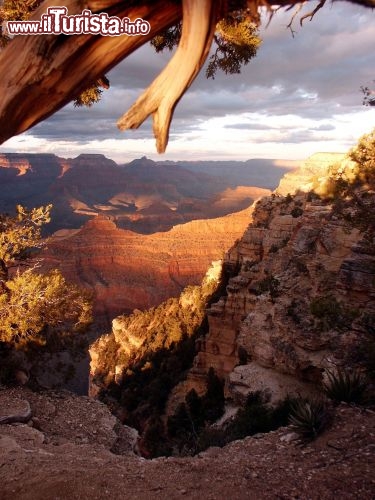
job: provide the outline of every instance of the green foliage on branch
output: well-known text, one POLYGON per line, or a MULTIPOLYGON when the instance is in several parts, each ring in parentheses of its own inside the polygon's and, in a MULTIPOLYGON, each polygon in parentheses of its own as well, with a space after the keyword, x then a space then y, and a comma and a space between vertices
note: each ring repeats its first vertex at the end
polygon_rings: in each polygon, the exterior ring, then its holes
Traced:
POLYGON ((10 279, 5 283, 6 289, 0 295, 0 341, 5 342, 17 348, 26 348, 31 344, 46 345, 49 341, 63 345, 65 341, 70 335, 84 330, 91 322, 91 304, 78 288, 67 283, 60 272, 56 270, 44 275, 29 269, 21 273, 17 273, 14 278, 10 279))
POLYGON ((0 7, 0 47, 4 47, 10 40, 6 33, 3 32, 4 23, 9 20, 22 21, 28 20, 32 13, 42 2, 42 0, 3 0, 2 4, 0 7))
MULTIPOLYGON (((216 27, 216 32, 214 38, 216 47, 213 54, 209 58, 205 77, 214 79, 218 69, 227 74, 239 74, 242 66, 248 64, 253 57, 255 57, 259 46, 261 42, 255 24, 249 21, 244 10, 238 10, 219 22, 216 27)), ((180 41, 182 29, 182 23, 178 24, 164 31, 152 39, 151 44, 158 53, 166 49, 171 51, 180 41)))
POLYGON ((179 23, 165 30, 161 33, 153 38, 150 43, 157 53, 161 52, 166 49, 170 51, 177 46, 181 37, 182 28, 182 24, 180 21, 179 23))
POLYGON ((206 74, 207 78, 214 78, 218 70, 222 71, 226 74, 240 74, 242 66, 247 65, 256 54, 261 41, 258 35, 256 26, 245 18, 241 16, 238 18, 228 18, 223 20, 218 23, 215 37, 216 49, 209 59, 206 74))
POLYGON ((74 331, 82 331, 91 321, 91 308, 90 301, 75 286, 68 284, 57 270, 45 275, 36 272, 37 260, 30 261, 37 249, 42 247, 44 243, 41 236, 41 227, 50 221, 50 205, 29 210, 18 204, 16 216, 0 215, 0 341, 16 348, 25 348, 32 344, 44 345, 54 336, 65 337, 74 331))
POLYGON ((336 165, 332 167, 330 180, 326 187, 326 198, 333 203, 333 214, 346 220, 349 226, 358 228, 365 233, 365 236, 369 239, 373 238, 375 223, 375 129, 371 132, 361 137, 358 142, 357 146, 350 151, 348 157, 352 163, 348 165, 336 165))
POLYGON ((96 83, 92 85, 81 93, 74 101, 74 107, 81 107, 83 106, 90 107, 94 104, 100 102, 101 98, 103 92, 96 83))

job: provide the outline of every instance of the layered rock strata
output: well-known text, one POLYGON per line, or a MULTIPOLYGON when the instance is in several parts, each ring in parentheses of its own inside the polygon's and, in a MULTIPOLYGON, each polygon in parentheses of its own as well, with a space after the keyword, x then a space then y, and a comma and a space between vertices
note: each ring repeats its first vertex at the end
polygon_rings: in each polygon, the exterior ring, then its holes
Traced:
POLYGON ((95 297, 95 310, 97 314, 105 314, 109 317, 136 309, 143 309, 157 305, 169 297, 178 296, 184 287, 190 284, 199 284, 203 278, 210 263, 215 260, 221 259, 230 246, 242 235, 249 222, 251 215, 251 208, 240 212, 216 219, 192 221, 186 224, 175 226, 171 231, 149 235, 143 235, 120 229, 108 217, 100 216, 90 221, 79 231, 60 233, 50 240, 47 249, 43 254, 43 269, 59 268, 67 280, 92 290, 95 297))
MULTIPOLYGON (((310 190, 318 177, 320 190, 329 185, 327 166, 333 158, 336 163, 340 156, 330 155, 322 166, 322 154, 309 159, 303 170, 296 175, 294 189, 298 194, 285 196, 274 194, 259 201, 253 214, 253 220, 241 239, 228 251, 224 265, 233 272, 227 286, 225 295, 208 309, 209 333, 199 344, 199 350, 187 380, 199 387, 211 365, 227 382, 227 390, 230 395, 242 399, 251 391, 269 389, 274 399, 279 399, 290 393, 297 393, 322 379, 322 370, 353 362, 366 336, 366 322, 375 323, 375 256, 373 234, 370 227, 360 228, 341 213, 328 198, 321 198, 313 192, 302 192, 300 182, 303 177, 306 188, 310 190)), ((280 192, 292 188, 292 176, 288 173, 288 179, 281 182, 280 192)), ((375 196, 371 190, 366 193, 366 204, 375 196)), ((345 159, 343 168, 352 168, 345 159)))

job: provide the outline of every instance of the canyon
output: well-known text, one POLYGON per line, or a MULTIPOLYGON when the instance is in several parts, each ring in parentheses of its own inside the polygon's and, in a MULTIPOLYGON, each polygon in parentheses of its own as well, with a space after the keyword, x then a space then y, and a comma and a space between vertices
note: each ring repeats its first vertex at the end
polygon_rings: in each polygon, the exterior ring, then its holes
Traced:
MULTIPOLYGON (((249 394, 255 391, 265 391, 274 403, 290 395, 307 394, 314 395, 322 382, 326 370, 333 370, 340 366, 351 367, 362 366, 370 352, 371 333, 375 324, 375 259, 373 225, 370 215, 375 202, 374 187, 347 156, 336 154, 318 154, 309 158, 297 172, 286 175, 274 193, 259 200, 254 206, 252 220, 243 235, 226 253, 223 263, 225 279, 221 294, 207 309, 208 328, 196 342, 196 354, 187 378, 172 390, 166 412, 171 413, 193 387, 199 394, 203 394, 208 370, 212 367, 225 381, 225 394, 239 405, 243 404, 249 394), (343 206, 337 193, 337 179, 345 179, 352 192, 350 202, 343 206)), ((120 366, 116 359, 126 347, 126 337, 131 324, 121 331, 121 322, 115 320, 113 324, 117 347, 112 358, 111 373, 119 375, 131 366, 120 366)), ((99 348, 93 347, 91 371, 94 380, 102 355, 99 348)))
POLYGON ((155 162, 145 157, 120 165, 100 154, 82 154, 75 158, 61 158, 52 154, 0 153, 0 181, 3 187, 3 193, 0 203, 0 212, 12 213, 17 203, 31 208, 40 205, 53 204, 52 219, 47 228, 48 235, 60 229, 77 229, 97 215, 108 215, 121 228, 148 234, 158 231, 166 231, 179 224, 195 219, 217 218, 247 208, 259 195, 257 188, 274 189, 283 173, 296 167, 296 162, 276 160, 250 160, 246 162, 216 162, 212 165, 208 162, 155 162))
POLYGON ((251 160, 244 162, 155 162, 145 157, 120 165, 102 155, 83 154, 73 159, 64 159, 51 154, 28 154, 2 153, 0 157, 0 177, 4 190, 0 210, 11 213, 17 203, 29 206, 52 203, 51 222, 47 227, 48 243, 42 254, 41 271, 59 268, 66 279, 93 293, 96 323, 106 325, 118 314, 154 306, 171 296, 177 296, 186 285, 200 283, 211 261, 221 258, 243 232, 249 223, 253 201, 269 193, 283 173, 295 167, 296 162, 276 160, 251 160))
MULTIPOLYGON (((375 422, 373 410, 346 404, 329 405, 330 424, 316 439, 301 446, 292 428, 286 427, 233 442, 220 449, 215 445, 193 457, 163 457, 147 460, 139 456, 140 439, 136 431, 122 424, 127 421, 129 409, 121 406, 129 395, 131 377, 138 373, 146 380, 158 358, 174 378, 177 358, 167 358, 167 351, 176 349, 180 340, 193 340, 192 367, 182 371, 183 381, 176 377, 165 408, 167 415, 172 413, 193 387, 201 395, 210 367, 225 380, 225 393, 231 410, 241 408, 250 393, 262 391, 273 405, 288 395, 317 396, 326 371, 339 368, 365 370, 373 360, 373 334, 375 326, 375 269, 374 230, 375 186, 373 178, 344 155, 318 154, 308 159, 299 170, 284 177, 275 191, 262 198, 241 216, 247 219, 245 231, 211 268, 202 285, 186 287, 181 295, 147 311, 135 310, 131 316, 123 315, 113 320, 112 332, 99 338, 90 349, 92 382, 100 382, 97 393, 111 389, 108 407, 96 400, 62 391, 34 392, 27 388, 0 388, 0 477, 2 484, 1 498, 43 498, 57 495, 72 498, 102 498, 104 494, 113 498, 203 498, 332 498, 332 494, 345 498, 372 498, 375 490, 373 476, 375 422), (156 348, 153 358, 148 347, 156 348)), ((123 252, 126 260, 148 248, 151 254, 160 237, 168 241, 168 232, 143 235, 119 228, 109 214, 100 214, 75 230, 64 230, 56 234, 49 249, 51 266, 55 249, 55 263, 67 261, 67 272, 79 274, 80 268, 67 252, 67 241, 72 241, 88 260, 92 251, 84 242, 98 238, 98 262, 109 252, 115 264, 117 254, 123 252), (117 242, 116 252, 104 247, 117 242)), ((212 220, 191 221, 190 233, 185 231, 187 224, 174 227, 177 238, 190 247, 189 233, 199 240, 209 230, 212 220)), ((147 388, 151 399, 151 386, 159 404, 164 389, 163 380, 154 379, 147 388)), ((183 286, 184 274, 173 265, 169 268, 179 287, 183 286)), ((149 401, 143 400, 137 416, 146 420, 149 401)), ((235 214, 227 216, 228 224, 222 237, 234 223, 235 214)), ((203 238, 194 251, 207 244, 203 238)), ((145 257, 142 267, 151 265, 145 257)))
POLYGON ((69 281, 89 289, 94 293, 95 314, 103 317, 112 318, 121 313, 130 312, 134 309, 143 309, 155 306, 169 297, 178 296, 184 287, 190 284, 199 284, 204 276, 208 267, 213 260, 220 259, 237 238, 241 236, 251 217, 251 210, 248 209, 216 219, 196 220, 177 226, 166 232, 161 232, 145 235, 118 228, 108 216, 100 215, 89 221, 78 231, 62 231, 55 234, 42 254, 42 270, 58 268, 69 281))

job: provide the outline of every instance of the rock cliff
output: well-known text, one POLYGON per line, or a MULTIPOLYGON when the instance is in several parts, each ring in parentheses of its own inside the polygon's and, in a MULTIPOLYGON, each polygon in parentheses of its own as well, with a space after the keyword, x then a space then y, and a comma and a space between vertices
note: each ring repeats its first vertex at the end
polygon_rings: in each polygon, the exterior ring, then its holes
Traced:
POLYGON ((253 214, 253 220, 241 239, 229 250, 223 265, 232 270, 225 295, 208 309, 209 333, 199 344, 200 349, 188 378, 198 387, 211 365, 227 382, 228 395, 241 400, 250 392, 256 390, 268 390, 274 399, 280 399, 287 394, 309 390, 311 383, 321 382, 323 369, 363 361, 363 350, 375 323, 375 247, 373 223, 369 215, 375 203, 374 183, 354 181, 356 166, 341 155, 318 155, 310 158, 295 175, 288 174, 274 195, 259 200, 253 214), (343 179, 348 182, 345 193, 348 201, 344 203, 338 191, 343 179))
MULTIPOLYGON (((156 307, 145 311, 136 310, 129 316, 124 315, 116 318, 112 321, 112 332, 107 335, 102 335, 95 343, 90 346, 90 395, 97 395, 102 388, 106 389, 111 383, 122 384, 126 386, 134 371, 140 371, 151 374, 153 366, 159 363, 153 363, 153 356, 160 356, 160 352, 164 352, 166 359, 166 354, 183 341, 193 337, 203 321, 208 300, 217 287, 221 274, 221 261, 215 261, 208 270, 200 286, 189 286, 184 289, 178 298, 170 298, 156 307)), ((168 371, 169 380, 163 379, 164 390, 169 383, 173 386, 176 382, 172 376, 180 377, 181 373, 173 367, 173 362, 168 371)), ((184 364, 188 367, 191 360, 187 359, 190 354, 185 350, 182 356, 184 364)), ((147 401, 141 400, 142 407, 147 406, 147 401)), ((162 399, 161 394, 156 394, 157 398, 162 399)), ((194 343, 191 352, 194 356, 194 343)))
MULTIPOLYGON (((204 391, 207 372, 211 366, 226 382, 226 394, 241 404, 249 393, 257 390, 266 391, 275 402, 289 394, 314 393, 322 379, 324 370, 343 365, 351 367, 366 362, 366 350, 373 353, 373 347, 366 348, 375 325, 375 261, 374 222, 370 215, 375 205, 374 182, 361 181, 358 166, 343 155, 319 154, 308 159, 301 170, 283 180, 275 193, 258 201, 253 212, 253 219, 242 236, 226 254, 223 265, 224 292, 207 310, 208 332, 196 341, 197 354, 186 381, 173 388, 169 406, 175 407, 193 386, 200 394, 204 391)), ((116 323, 115 327, 119 340, 123 333, 116 323)))
POLYGON ((177 296, 187 284, 199 284, 211 262, 221 258, 224 254, 243 233, 249 222, 251 215, 251 208, 220 218, 194 221, 173 227, 170 231, 144 235, 117 228, 115 224, 109 217, 101 215, 86 223, 80 231, 64 231, 57 233, 49 242, 48 247, 43 254, 43 269, 59 268, 67 280, 88 288, 95 293, 95 310, 97 314, 104 314, 111 318, 121 313, 155 306, 169 297, 177 296))

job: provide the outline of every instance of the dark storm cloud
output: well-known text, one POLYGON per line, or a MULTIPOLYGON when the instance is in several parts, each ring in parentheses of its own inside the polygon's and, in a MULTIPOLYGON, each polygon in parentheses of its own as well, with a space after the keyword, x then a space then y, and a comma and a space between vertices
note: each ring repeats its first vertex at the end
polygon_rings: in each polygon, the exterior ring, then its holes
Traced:
MULTIPOLYGON (((344 2, 322 8, 311 22, 306 21, 302 29, 296 21, 296 34, 294 39, 286 28, 292 13, 276 12, 269 28, 261 30, 261 35, 264 41, 255 59, 243 69, 241 75, 226 75, 218 73, 215 80, 206 80, 203 70, 177 106, 171 132, 171 138, 189 132, 199 131, 201 124, 210 117, 258 113, 266 118, 270 116, 295 115, 323 122, 314 131, 329 132, 335 128, 326 121, 339 114, 362 110, 360 86, 372 80, 375 60, 373 24, 375 12, 344 2)), ((110 72, 111 89, 105 92, 102 103, 89 109, 75 109, 69 105, 49 119, 31 130, 30 134, 39 138, 70 141, 84 144, 89 140, 130 137, 134 139, 152 138, 150 119, 136 132, 125 135, 117 130, 116 121, 125 112, 165 65, 170 57, 170 53, 158 54, 147 44, 110 72)), ((240 120, 238 124, 227 126, 231 128, 268 131, 266 124, 246 123, 240 120)), ((311 138, 312 130, 307 135, 311 138)))

